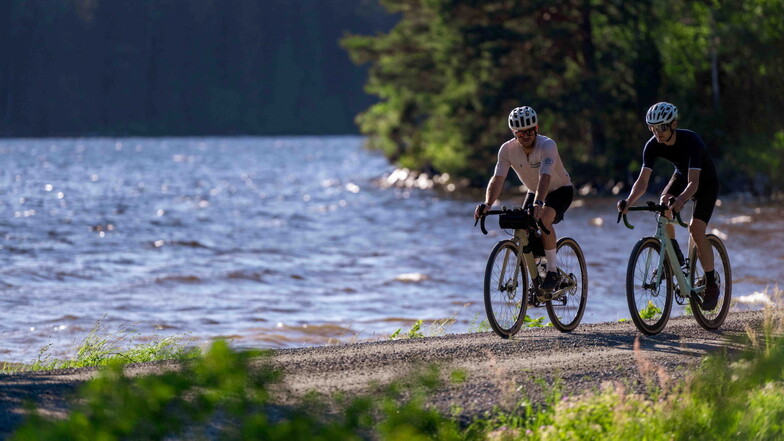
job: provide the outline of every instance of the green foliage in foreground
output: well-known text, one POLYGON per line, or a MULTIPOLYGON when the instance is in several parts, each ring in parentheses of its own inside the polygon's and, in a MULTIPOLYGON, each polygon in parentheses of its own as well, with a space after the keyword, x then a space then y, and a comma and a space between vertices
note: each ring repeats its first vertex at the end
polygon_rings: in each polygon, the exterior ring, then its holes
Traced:
POLYGON ((269 364, 268 353, 250 351, 234 353, 225 342, 218 341, 202 357, 190 361, 178 372, 135 378, 123 376, 121 364, 113 364, 106 368, 98 378, 88 383, 81 391, 72 411, 65 420, 53 421, 36 414, 13 435, 15 440, 39 440, 44 439, 73 440, 160 439, 177 435, 190 439, 207 438, 207 434, 220 434, 222 439, 307 440, 341 440, 364 439, 368 433, 379 433, 386 439, 412 440, 422 436, 434 439, 463 439, 456 423, 425 407, 424 402, 425 392, 440 385, 439 372, 432 368, 415 377, 406 385, 397 384, 379 391, 380 398, 361 397, 338 404, 340 411, 333 417, 324 417, 325 407, 314 398, 305 407, 273 410, 269 392, 272 385, 280 380, 280 373, 269 364), (272 419, 267 415, 283 413, 285 417, 272 419), (403 403, 399 398, 404 391, 408 399, 403 403))
MULTIPOLYGON (((174 437, 199 438, 288 440, 301 439, 338 440, 367 439, 392 440, 473 440, 477 439, 528 440, 599 439, 603 440, 780 439, 784 436, 784 339, 769 320, 762 338, 751 335, 749 349, 738 358, 722 354, 709 357, 691 379, 674 387, 652 361, 640 363, 641 372, 660 381, 653 393, 637 394, 618 384, 608 384, 600 390, 580 396, 560 398, 557 391, 545 406, 532 405, 521 395, 519 405, 463 425, 427 406, 425 396, 442 385, 438 370, 433 366, 406 380, 378 390, 372 395, 340 400, 328 404, 313 397, 303 407, 275 408, 271 393, 282 376, 270 365, 267 354, 256 352, 233 352, 224 341, 215 343, 202 357, 184 363, 182 370, 158 376, 127 378, 116 363, 105 369, 100 377, 85 386, 65 420, 53 421, 37 414, 15 433, 13 440, 68 439, 161 439, 174 437)), ((465 378, 464 372, 451 375, 454 382, 465 378)))

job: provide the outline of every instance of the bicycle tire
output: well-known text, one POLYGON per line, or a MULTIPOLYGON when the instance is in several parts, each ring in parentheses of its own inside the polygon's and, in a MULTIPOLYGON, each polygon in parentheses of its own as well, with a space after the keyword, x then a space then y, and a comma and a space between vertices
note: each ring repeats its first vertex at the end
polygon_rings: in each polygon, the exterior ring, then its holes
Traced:
POLYGON ((635 244, 630 256, 627 269, 626 286, 627 301, 633 322, 639 331, 648 335, 654 335, 660 333, 668 322, 673 302, 673 276, 667 260, 663 265, 664 274, 658 287, 652 282, 656 277, 655 270, 657 269, 662 248, 659 240, 653 237, 644 237, 635 244), (664 292, 662 296, 662 285, 664 292))
MULTIPOLYGON (((724 322, 728 314, 731 305, 732 285, 732 275, 729 257, 726 248, 720 238, 713 234, 707 234, 706 237, 714 251, 714 268, 716 272, 717 281, 720 286, 720 295, 717 308, 710 311, 705 311, 700 308, 701 298, 699 302, 697 296, 691 295, 690 300, 691 310, 698 324, 707 330, 714 330, 719 328, 724 322)), ((697 264, 698 258, 695 247, 690 253, 690 279, 692 286, 704 284, 704 272, 701 266, 697 264)))
POLYGON ((511 280, 514 276, 518 247, 516 243, 510 240, 505 240, 497 243, 491 252, 486 266, 484 282, 484 298, 486 314, 490 325, 494 332, 503 338, 508 338, 516 334, 523 325, 527 307, 528 276, 524 263, 520 268, 518 280, 511 280))
POLYGON ((564 277, 563 282, 570 282, 569 289, 558 298, 546 302, 546 309, 551 322, 555 328, 562 332, 568 332, 574 330, 580 322, 583 316, 587 302, 588 286, 587 268, 584 255, 578 243, 573 238, 565 237, 558 240, 557 247, 557 266, 564 277))

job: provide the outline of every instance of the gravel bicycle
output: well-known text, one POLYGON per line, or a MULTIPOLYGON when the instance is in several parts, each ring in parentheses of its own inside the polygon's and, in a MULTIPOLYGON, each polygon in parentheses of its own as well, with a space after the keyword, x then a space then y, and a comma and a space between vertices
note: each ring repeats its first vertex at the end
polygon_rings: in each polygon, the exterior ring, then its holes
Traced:
POLYGON ((482 233, 487 234, 485 219, 487 215, 499 215, 499 226, 503 229, 514 229, 513 237, 498 242, 489 255, 484 278, 484 296, 485 308, 490 325, 494 332, 503 338, 508 338, 516 334, 523 325, 528 307, 545 307, 553 326, 563 332, 571 331, 577 327, 584 313, 587 300, 587 273, 584 255, 578 243, 573 238, 563 237, 557 241, 557 264, 561 279, 560 285, 550 293, 539 288, 545 277, 546 265, 540 230, 550 234, 541 223, 537 223, 531 214, 521 208, 511 209, 504 207, 500 210, 490 210, 480 217, 482 233))
MULTIPOLYGON (((646 211, 654 213, 657 220, 656 235, 641 238, 635 245, 629 259, 626 278, 626 292, 628 304, 634 324, 641 332, 651 335, 661 332, 665 326, 670 316, 673 300, 680 305, 688 304, 697 322, 706 330, 715 330, 723 324, 729 311, 731 299, 732 283, 730 263, 726 247, 720 238, 713 234, 705 235, 713 250, 716 281, 719 286, 719 298, 716 308, 709 310, 702 310, 702 300, 706 285, 704 273, 698 261, 696 246, 689 246, 689 256, 681 267, 672 244, 665 230, 667 225, 677 223, 685 228, 689 226, 681 220, 680 213, 676 213, 672 220, 664 215, 670 208, 666 205, 662 205, 649 201, 646 205, 629 207, 628 211, 646 211)), ((629 230, 635 227, 628 222, 626 214, 619 213, 618 222, 622 219, 629 230)))

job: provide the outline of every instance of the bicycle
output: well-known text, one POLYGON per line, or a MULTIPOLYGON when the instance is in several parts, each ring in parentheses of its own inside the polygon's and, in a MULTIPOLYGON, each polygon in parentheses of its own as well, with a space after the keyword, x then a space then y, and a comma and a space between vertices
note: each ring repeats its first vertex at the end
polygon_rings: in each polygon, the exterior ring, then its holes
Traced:
POLYGON ((557 241, 557 264, 561 278, 560 286, 550 293, 539 289, 546 272, 546 262, 539 229, 549 234, 544 226, 536 222, 531 214, 521 208, 510 210, 504 207, 500 210, 491 210, 480 216, 482 233, 486 235, 485 218, 489 215, 499 215, 499 226, 503 229, 514 229, 513 237, 498 242, 489 255, 484 278, 484 296, 485 308, 490 325, 494 332, 503 338, 508 338, 516 334, 524 324, 527 308, 545 306, 549 317, 554 327, 563 332, 569 332, 576 328, 584 313, 587 300, 587 275, 585 259, 579 244, 573 238, 563 237, 557 241))
MULTIPOLYGON (((689 255, 681 268, 673 247, 665 230, 667 225, 677 223, 684 227, 688 227, 677 212, 671 220, 664 215, 670 208, 666 205, 661 205, 650 201, 644 206, 629 207, 628 211, 644 211, 653 212, 657 219, 656 235, 641 238, 634 246, 629 259, 626 277, 626 290, 627 300, 634 324, 642 332, 649 335, 657 334, 663 330, 671 313, 673 298, 680 305, 688 304, 698 324, 708 331, 718 329, 726 319, 730 307, 732 286, 730 262, 725 245, 719 237, 713 234, 706 235, 714 254, 716 280, 720 288, 719 301, 713 310, 707 311, 702 309, 702 300, 705 289, 705 278, 702 268, 698 263, 696 245, 689 246, 689 255)), ((618 222, 623 218, 626 227, 630 229, 635 227, 628 222, 626 214, 619 213, 618 222)))

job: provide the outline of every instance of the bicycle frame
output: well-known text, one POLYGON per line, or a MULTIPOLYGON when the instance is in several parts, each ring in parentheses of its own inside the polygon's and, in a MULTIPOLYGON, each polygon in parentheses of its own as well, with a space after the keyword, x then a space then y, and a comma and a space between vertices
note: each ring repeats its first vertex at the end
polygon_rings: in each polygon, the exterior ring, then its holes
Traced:
MULTIPOLYGON (((518 247, 516 258, 514 278, 510 279, 515 281, 514 289, 517 289, 517 282, 521 266, 521 262, 525 264, 528 271, 528 278, 532 283, 531 287, 533 306, 541 306, 538 302, 548 301, 548 297, 542 297, 543 293, 535 282, 539 277, 539 269, 532 251, 525 252, 524 249, 529 245, 529 232, 524 229, 515 229, 513 241, 517 243, 518 247)), ((570 280, 569 285, 546 294, 554 301, 560 297, 564 292, 571 288, 574 283, 571 276, 559 268, 559 271, 564 280, 570 280)), ((503 289, 501 285, 505 273, 502 271, 498 289, 503 289)), ((504 271, 510 257, 506 255, 504 262, 504 271)))
POLYGON ((688 227, 676 212, 672 219, 665 216, 670 210, 669 206, 650 201, 644 206, 627 207, 623 204, 619 204, 618 223, 622 217, 626 226, 629 230, 634 228, 626 219, 626 211, 652 211, 656 217, 657 226, 655 236, 642 237, 634 247, 630 257, 626 277, 626 295, 633 322, 638 329, 648 335, 658 334, 665 326, 672 310, 673 299, 682 306, 686 298, 697 323, 707 330, 714 330, 721 326, 726 318, 730 305, 732 276, 726 249, 721 239, 712 234, 706 236, 711 245, 711 252, 717 253, 720 267, 716 275, 716 285, 720 290, 717 304, 710 303, 710 309, 704 309, 703 296, 708 290, 707 278, 700 274, 696 265, 699 258, 691 240, 688 248, 691 261, 687 261, 682 266, 677 258, 673 244, 666 233, 666 229, 677 221, 681 226, 688 227), (663 281, 666 286, 663 297, 658 299, 663 281), (670 271, 675 275, 675 286, 672 290, 672 281, 670 271), (651 257, 652 253, 656 253, 659 257, 651 257))
POLYGON ((512 237, 498 241, 489 256, 485 271, 484 284, 484 301, 489 323, 494 332, 503 338, 508 338, 516 334, 525 322, 527 307, 545 307, 554 327, 563 332, 572 331, 579 323, 584 312, 587 299, 587 280, 585 260, 581 249, 574 239, 566 237, 560 238, 556 245, 556 251, 562 250, 566 266, 558 268, 561 277, 559 286, 553 290, 543 291, 539 285, 543 282, 540 272, 539 254, 535 252, 532 244, 539 230, 548 235, 550 231, 530 214, 520 209, 507 210, 505 206, 502 210, 489 210, 476 219, 475 225, 481 221, 482 234, 488 234, 484 224, 487 215, 511 215, 499 220, 500 228, 514 230, 512 237))
MULTIPOLYGON (((534 281, 539 277, 539 271, 533 254, 530 250, 527 253, 523 251, 529 246, 529 235, 534 231, 526 228, 515 228, 514 231, 513 241, 517 244, 518 252, 517 250, 514 279, 513 277, 515 290, 521 266, 521 262, 524 262, 528 271, 528 278, 532 283, 532 288, 536 302, 548 301, 540 298, 541 293, 538 286, 534 281)), ((561 295, 569 286, 550 292, 549 296, 555 298, 561 295)), ((505 206, 500 210, 492 210, 485 214, 503 214, 509 212, 505 206)), ((484 224, 485 220, 485 216, 481 216, 480 226, 483 233, 488 234, 484 224)), ((538 228, 549 234, 549 231, 543 226, 541 222, 538 222, 538 228)), ((570 275, 565 273, 559 268, 562 277, 570 279, 570 275)), ((504 259, 504 271, 508 262, 508 254, 504 259)), ((501 283, 506 274, 502 272, 499 284, 501 283)), ((499 285, 498 288, 500 291, 503 287, 499 285)))
POLYGON ((675 276, 683 297, 689 298, 694 294, 698 294, 704 290, 704 286, 693 288, 684 271, 674 262, 678 262, 676 254, 669 237, 666 233, 666 225, 680 223, 673 219, 669 219, 660 214, 657 214, 657 228, 654 237, 659 240, 664 252, 659 254, 659 261, 657 265, 657 270, 656 285, 658 286, 661 282, 665 260, 667 261, 672 272, 675 276))
MULTIPOLYGON (((664 213, 668 208, 662 205, 658 205, 653 202, 648 202, 645 206, 629 207, 627 211, 650 211, 656 214, 657 220, 657 225, 656 232, 654 236, 659 242, 664 252, 659 254, 659 262, 657 263, 656 286, 659 286, 662 278, 665 259, 669 262, 669 266, 676 279, 682 297, 689 298, 704 291, 705 286, 694 288, 683 270, 676 263, 678 260, 669 237, 666 233, 665 228, 671 224, 678 224, 684 227, 689 226, 681 220, 680 213, 675 213, 672 219, 667 218, 664 213)), ((625 214, 619 213, 618 220, 619 223, 622 217, 626 227, 630 229, 635 228, 628 221, 625 214)))
MULTIPOLYGON (((529 274, 530 279, 533 280, 538 274, 538 268, 531 252, 525 253, 524 249, 528 246, 529 240, 527 231, 522 229, 516 229, 514 233, 514 241, 518 244, 515 268, 515 272, 513 280, 517 283, 521 265, 519 264, 524 261, 529 274)), ((509 256, 506 254, 503 269, 507 267, 509 256)), ((502 271, 499 283, 504 279, 505 274, 502 271)), ((500 285, 499 290, 502 288, 500 285)))

